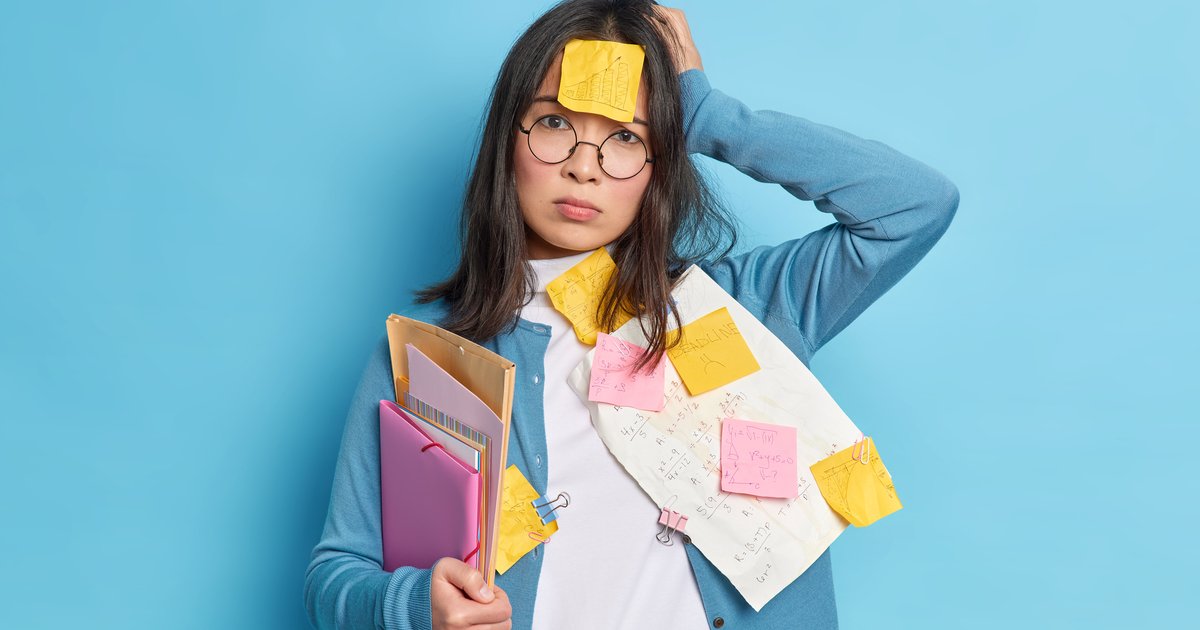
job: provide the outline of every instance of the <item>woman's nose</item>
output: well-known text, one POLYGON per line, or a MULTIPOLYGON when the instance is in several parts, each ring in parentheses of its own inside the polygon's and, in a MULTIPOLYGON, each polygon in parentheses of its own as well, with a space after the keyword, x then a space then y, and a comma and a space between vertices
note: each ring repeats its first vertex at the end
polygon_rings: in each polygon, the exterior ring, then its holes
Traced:
POLYGON ((580 182, 599 181, 603 171, 600 167, 600 146, 590 142, 579 141, 568 158, 563 164, 563 174, 580 182), (591 149, 585 149, 583 145, 587 145, 591 149))

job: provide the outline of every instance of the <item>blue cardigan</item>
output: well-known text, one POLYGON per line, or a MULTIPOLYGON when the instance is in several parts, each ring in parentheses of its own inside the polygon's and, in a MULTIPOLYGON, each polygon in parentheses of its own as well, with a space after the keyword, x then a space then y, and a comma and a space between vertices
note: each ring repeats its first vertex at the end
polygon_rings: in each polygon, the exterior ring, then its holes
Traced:
MULTIPOLYGON (((702 269, 778 336, 807 366, 813 354, 905 275, 945 232, 958 206, 957 188, 938 172, 884 145, 796 117, 769 111, 752 111, 738 101, 710 87, 703 72, 694 69, 680 75, 688 150, 722 160, 759 181, 778 183, 795 196, 834 216, 837 222, 798 239, 704 264, 702 269)), ((319 628, 430 629, 430 570, 404 567, 390 573, 383 571, 379 487, 378 400, 395 398, 386 338, 380 341, 364 370, 345 424, 324 532, 313 553, 305 581, 305 602, 311 621, 319 628)), ((836 628, 837 620, 829 551, 757 614, 694 545, 685 546, 709 621, 715 628, 836 628)), ((521 469, 538 492, 546 492, 548 459, 543 420, 543 362, 551 331, 546 326, 519 320, 515 328, 482 344, 517 364, 517 374, 508 461, 521 469)), ((513 628, 531 628, 542 557, 535 549, 496 581, 511 597, 513 628)), ((444 319, 441 303, 410 310, 407 315, 433 323, 444 319)))

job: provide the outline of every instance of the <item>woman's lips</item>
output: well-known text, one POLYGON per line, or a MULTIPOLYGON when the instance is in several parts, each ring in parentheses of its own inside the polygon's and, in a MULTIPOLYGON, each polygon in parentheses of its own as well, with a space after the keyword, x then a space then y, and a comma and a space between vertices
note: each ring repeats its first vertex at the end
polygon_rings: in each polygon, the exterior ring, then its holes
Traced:
POLYGON ((583 222, 588 221, 598 216, 601 212, 586 202, 579 200, 567 198, 554 201, 555 207, 561 215, 568 219, 583 222))

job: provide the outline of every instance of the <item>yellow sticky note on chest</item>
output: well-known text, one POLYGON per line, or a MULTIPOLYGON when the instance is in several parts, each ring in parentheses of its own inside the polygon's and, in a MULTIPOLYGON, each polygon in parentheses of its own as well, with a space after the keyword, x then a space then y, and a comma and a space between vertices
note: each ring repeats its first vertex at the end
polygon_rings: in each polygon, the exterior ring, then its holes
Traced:
POLYGON ((879 456, 871 439, 865 438, 865 448, 861 443, 838 452, 810 467, 822 495, 831 507, 856 527, 866 527, 877 520, 902 508, 890 475, 879 456))
POLYGON ((683 338, 675 346, 667 350, 667 354, 691 395, 698 395, 725 385, 737 379, 758 371, 760 367, 727 308, 723 307, 681 328, 683 338))
POLYGON ((629 122, 633 119, 644 59, 644 51, 641 46, 607 41, 583 40, 573 39, 568 42, 564 50, 558 99, 563 106, 574 111, 598 114, 618 121, 629 122))
POLYGON ((518 468, 511 464, 504 473, 496 559, 496 569, 499 574, 503 574, 524 555, 546 540, 559 529, 556 520, 544 525, 532 504, 539 498, 538 494, 518 468))
MULTIPOLYGON (((616 269, 616 265, 606 250, 602 247, 548 284, 547 293, 554 307, 572 323, 575 333, 581 342, 591 345, 596 343, 597 332, 611 332, 600 331, 596 316, 600 301, 616 269)), ((614 324, 614 328, 618 328, 632 317, 624 311, 614 324)))

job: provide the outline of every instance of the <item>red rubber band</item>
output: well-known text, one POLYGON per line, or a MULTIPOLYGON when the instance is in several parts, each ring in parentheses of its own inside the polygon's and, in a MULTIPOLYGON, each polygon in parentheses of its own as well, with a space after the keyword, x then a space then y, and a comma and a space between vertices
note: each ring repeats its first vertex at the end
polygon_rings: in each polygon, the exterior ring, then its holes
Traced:
POLYGON ((467 555, 463 560, 464 563, 469 562, 472 557, 476 555, 479 550, 479 545, 478 543, 474 550, 467 555))

